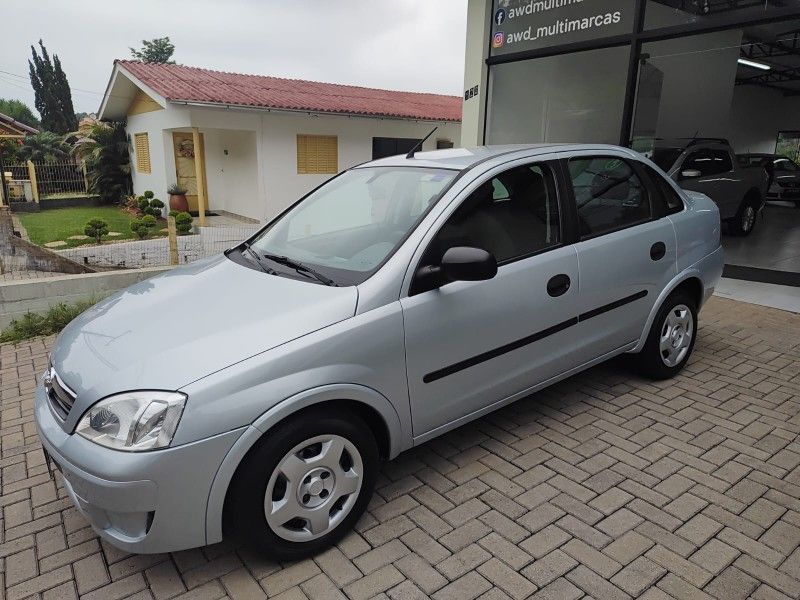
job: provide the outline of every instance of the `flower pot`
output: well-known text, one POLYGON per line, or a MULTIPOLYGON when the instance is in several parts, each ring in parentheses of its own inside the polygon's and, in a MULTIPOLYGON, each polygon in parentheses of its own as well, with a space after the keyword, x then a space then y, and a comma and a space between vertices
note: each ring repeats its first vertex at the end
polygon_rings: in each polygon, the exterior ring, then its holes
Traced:
POLYGON ((189 207, 187 199, 185 194, 170 194, 169 199, 169 205, 170 211, 185 212, 189 212, 189 207))

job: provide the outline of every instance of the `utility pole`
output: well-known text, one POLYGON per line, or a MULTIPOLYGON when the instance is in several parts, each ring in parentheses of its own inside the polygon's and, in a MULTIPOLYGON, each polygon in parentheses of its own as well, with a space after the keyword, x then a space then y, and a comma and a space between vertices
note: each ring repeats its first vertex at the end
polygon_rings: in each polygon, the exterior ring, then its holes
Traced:
POLYGON ((0 145, 0 206, 1 206, 7 203, 8 195, 8 190, 6 186, 4 164, 4 158, 2 145, 0 145))

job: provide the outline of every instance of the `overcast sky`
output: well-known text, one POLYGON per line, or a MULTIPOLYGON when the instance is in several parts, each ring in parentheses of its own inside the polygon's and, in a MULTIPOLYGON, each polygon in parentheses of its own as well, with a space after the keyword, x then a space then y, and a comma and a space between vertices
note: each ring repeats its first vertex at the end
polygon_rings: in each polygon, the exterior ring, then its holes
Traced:
POLYGON ((180 64, 230 71, 415 91, 462 94, 467 0, 137 0, 130 2, 115 0, 2 0, 4 16, 14 16, 0 34, 0 97, 22 99, 35 111, 28 73, 29 46, 42 37, 49 52, 58 54, 71 86, 76 111, 97 112, 115 58, 130 58, 129 46, 139 47, 142 39, 168 36, 177 48, 173 58, 180 64))

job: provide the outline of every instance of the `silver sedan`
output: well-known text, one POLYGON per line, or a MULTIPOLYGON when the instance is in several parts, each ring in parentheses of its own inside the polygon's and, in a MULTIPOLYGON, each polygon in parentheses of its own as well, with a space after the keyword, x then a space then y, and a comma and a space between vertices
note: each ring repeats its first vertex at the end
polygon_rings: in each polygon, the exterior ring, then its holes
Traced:
POLYGON ((698 334, 698 312, 713 291, 723 269, 718 206, 701 194, 682 191, 650 161, 627 149, 595 144, 456 149, 381 159, 343 172, 296 203, 247 241, 221 255, 178 268, 117 293, 88 310, 64 330, 53 347, 49 368, 36 392, 35 416, 43 446, 64 477, 66 492, 103 538, 129 552, 164 552, 219 542, 226 535, 239 537, 275 559, 295 559, 332 545, 352 527, 370 500, 380 462, 610 357, 626 353, 633 366, 652 378, 671 378, 687 364, 698 334))

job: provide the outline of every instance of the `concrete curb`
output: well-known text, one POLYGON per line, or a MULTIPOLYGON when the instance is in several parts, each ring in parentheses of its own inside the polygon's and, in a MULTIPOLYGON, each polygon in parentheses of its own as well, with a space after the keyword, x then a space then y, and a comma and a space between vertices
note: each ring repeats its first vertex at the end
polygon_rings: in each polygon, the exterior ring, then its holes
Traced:
POLYGON ((26 313, 42 313, 61 302, 72 303, 83 300, 99 299, 148 278, 174 268, 169 266, 115 271, 58 276, 46 278, 17 281, 0 282, 0 328, 6 328, 12 320, 20 318, 26 313))

